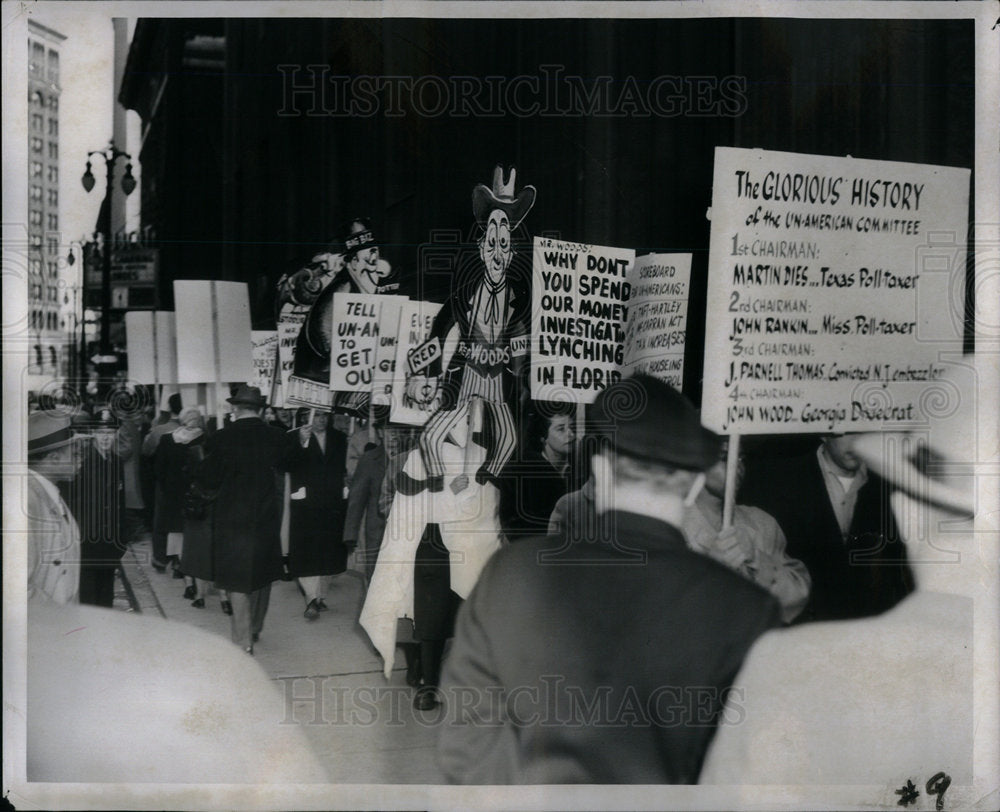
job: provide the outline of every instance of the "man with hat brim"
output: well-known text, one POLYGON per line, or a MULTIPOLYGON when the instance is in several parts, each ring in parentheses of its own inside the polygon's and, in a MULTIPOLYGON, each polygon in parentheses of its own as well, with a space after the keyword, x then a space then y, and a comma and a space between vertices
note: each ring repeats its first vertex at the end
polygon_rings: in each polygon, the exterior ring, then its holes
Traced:
POLYGON ((212 577, 217 587, 230 593, 232 640, 250 654, 261 631, 269 600, 271 583, 282 576, 280 533, 282 502, 277 485, 279 472, 288 470, 295 447, 295 438, 264 422, 259 415, 267 402, 258 388, 242 384, 227 401, 234 407, 233 420, 206 442, 206 456, 193 477, 204 492, 216 495, 212 505, 212 577))
MULTIPOLYGON (((889 499, 914 572, 916 590, 881 615, 834 622, 808 624, 763 635, 753 646, 739 675, 741 724, 721 729, 706 759, 702 783, 758 786, 879 785, 888 789, 885 798, 903 804, 892 791, 912 779, 943 808, 973 808, 984 793, 972 783, 992 780, 974 765, 980 718, 974 699, 978 686, 996 695, 996 650, 982 652, 974 624, 976 609, 995 605, 995 538, 975 531, 977 485, 991 478, 982 474, 996 463, 996 414, 985 409, 976 415, 981 393, 997 391, 1000 371, 994 354, 954 362, 928 392, 946 393, 945 408, 928 409, 927 417, 910 433, 881 432, 851 435, 848 450, 895 489, 889 499), (887 775, 898 782, 887 788, 887 775)), ((737 794, 723 805, 733 809, 746 805, 749 799, 737 794)), ((805 807, 786 793, 782 802, 805 807)))
POLYGON ((126 511, 123 462, 132 455, 133 447, 119 431, 119 421, 107 405, 96 409, 93 417, 85 417, 76 424, 82 433, 80 473, 65 487, 67 501, 79 525, 81 540, 80 603, 111 608, 114 603, 115 573, 126 547, 122 537, 126 511))
MULTIPOLYGON (((524 280, 515 278, 508 273, 515 254, 512 237, 534 204, 537 190, 528 185, 515 194, 516 169, 512 168, 505 183, 502 167, 495 167, 492 188, 478 183, 472 193, 473 213, 482 232, 477 244, 479 260, 470 275, 457 277, 450 297, 435 317, 426 346, 433 345, 440 351, 453 330, 457 331, 457 346, 443 372, 439 353, 427 354, 435 360, 407 382, 407 392, 416 400, 427 399, 423 392, 441 395, 441 407, 428 421, 419 442, 432 491, 443 488, 444 465, 440 450, 448 435, 467 419, 470 399, 481 398, 489 415, 491 427, 487 459, 476 475, 477 483, 498 482, 499 476, 515 450, 516 438, 514 415, 529 343, 530 294, 524 280)), ((452 487, 460 491, 467 480, 464 474, 452 487)), ((413 352, 418 357, 424 353, 419 348, 413 352)))
POLYGON ((26 482, 28 505, 28 599, 49 600, 59 603, 75 602, 79 589, 80 542, 78 526, 56 485, 69 482, 78 474, 81 460, 69 417, 41 412, 29 413, 28 463, 29 473, 26 482))
POLYGON ((768 593, 716 561, 688 549, 680 529, 686 501, 718 454, 719 438, 701 425, 692 404, 666 384, 645 375, 614 384, 598 396, 587 417, 604 442, 592 457, 597 512, 607 515, 606 533, 598 543, 578 542, 570 537, 542 537, 506 547, 491 559, 459 614, 453 649, 445 664, 443 691, 450 713, 439 740, 439 762, 448 779, 457 783, 597 783, 695 783, 727 690, 754 638, 781 621, 777 603, 768 593))

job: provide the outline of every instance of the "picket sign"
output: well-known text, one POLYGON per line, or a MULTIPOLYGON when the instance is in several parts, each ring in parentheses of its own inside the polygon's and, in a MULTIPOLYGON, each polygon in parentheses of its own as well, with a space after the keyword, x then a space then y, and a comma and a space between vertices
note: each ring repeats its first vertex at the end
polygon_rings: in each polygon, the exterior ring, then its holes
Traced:
POLYGON ((180 280, 173 283, 177 323, 185 326, 177 335, 178 384, 207 383, 214 384, 214 411, 218 425, 221 429, 226 408, 224 382, 248 382, 254 374, 252 354, 251 329, 248 289, 246 283, 211 280, 180 280))
POLYGON ((938 402, 930 396, 947 370, 949 354, 961 354, 964 299, 961 270, 965 266, 970 170, 960 168, 721 147, 715 149, 707 288, 702 422, 711 429, 730 435, 723 526, 731 524, 740 435, 901 431, 928 425, 938 402))
POLYGON ((166 408, 164 386, 176 382, 177 370, 176 341, 176 322, 174 313, 167 311, 130 311, 125 314, 126 341, 129 349, 128 356, 129 360, 128 369, 130 379, 137 383, 156 386, 156 399, 161 409, 166 408))

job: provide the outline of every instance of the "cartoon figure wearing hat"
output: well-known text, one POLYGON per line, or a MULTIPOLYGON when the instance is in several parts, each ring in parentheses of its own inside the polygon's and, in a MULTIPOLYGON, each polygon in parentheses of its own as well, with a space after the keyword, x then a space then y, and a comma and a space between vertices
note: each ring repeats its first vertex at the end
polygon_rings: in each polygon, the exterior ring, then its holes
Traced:
POLYGON ((366 413, 368 398, 364 393, 341 393, 335 397, 329 390, 333 297, 338 293, 392 294, 398 292, 400 286, 399 275, 386 260, 380 257, 379 244, 368 221, 358 216, 346 223, 338 250, 316 255, 307 265, 279 282, 279 307, 308 310, 298 338, 294 358, 293 377, 320 384, 319 388, 306 386, 306 390, 320 396, 320 401, 308 403, 321 408, 332 406, 339 411, 366 413))
MULTIPOLYGON (((440 448, 449 434, 468 418, 470 403, 480 398, 490 419, 486 460, 475 476, 478 484, 496 480, 515 450, 516 438, 512 407, 518 378, 528 352, 530 296, 526 284, 507 276, 514 254, 512 235, 535 203, 536 189, 528 185, 515 195, 515 170, 513 166, 505 182, 502 167, 496 167, 491 188, 479 183, 472 192, 473 213, 482 232, 477 244, 481 266, 467 279, 457 280, 450 298, 437 315, 427 342, 411 351, 411 356, 429 359, 424 374, 411 377, 406 387, 410 397, 419 400, 422 393, 432 392, 441 398, 441 407, 430 418, 419 441, 432 492, 442 490, 444 469, 440 448), (442 347, 453 330, 457 333, 457 343, 445 370, 441 374, 442 347)), ((457 492, 465 488, 469 479, 463 472, 451 486, 457 492)))

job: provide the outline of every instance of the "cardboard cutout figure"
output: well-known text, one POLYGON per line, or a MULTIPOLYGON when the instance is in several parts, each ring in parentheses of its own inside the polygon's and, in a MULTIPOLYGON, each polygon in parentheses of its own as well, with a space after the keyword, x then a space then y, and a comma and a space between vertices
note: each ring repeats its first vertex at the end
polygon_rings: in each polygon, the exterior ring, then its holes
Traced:
MULTIPOLYGON (((279 282, 279 303, 289 302, 310 307, 296 344, 292 377, 320 384, 320 390, 329 390, 333 297, 339 292, 372 293, 398 293, 400 285, 398 276, 387 261, 380 258, 378 243, 367 220, 355 217, 346 227, 340 253, 318 254, 307 266, 279 282)), ((310 400, 303 405, 331 407, 337 411, 367 416, 368 393, 329 393, 328 403, 314 403, 310 400)), ((308 391, 317 392, 317 387, 307 387, 308 391)))
MULTIPOLYGON (((535 203, 536 189, 528 185, 515 195, 515 171, 512 167, 505 183, 501 166, 495 168, 492 188, 479 183, 472 192, 473 213, 482 231, 478 244, 480 265, 468 279, 458 279, 448 300, 437 315, 427 345, 433 346, 433 354, 423 345, 412 352, 443 358, 441 349, 450 333, 457 330, 457 344, 446 366, 438 362, 429 366, 425 376, 412 376, 407 386, 410 396, 417 400, 436 390, 441 399, 441 407, 429 420, 419 441, 428 477, 428 486, 433 492, 443 489, 444 467, 441 450, 446 438, 468 417, 470 402, 477 397, 483 401, 487 457, 476 474, 478 484, 495 483, 515 450, 516 436, 513 413, 518 380, 528 352, 530 297, 526 284, 507 275, 514 255, 512 235, 535 203)), ((468 486, 468 476, 464 472, 450 484, 456 493, 468 486)))

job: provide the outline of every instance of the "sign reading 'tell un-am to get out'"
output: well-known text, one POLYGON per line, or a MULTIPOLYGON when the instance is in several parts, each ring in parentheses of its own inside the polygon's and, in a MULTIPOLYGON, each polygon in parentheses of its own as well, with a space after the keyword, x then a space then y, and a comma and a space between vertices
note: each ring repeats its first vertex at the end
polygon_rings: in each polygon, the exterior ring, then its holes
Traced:
POLYGON ((715 158, 707 300, 702 420, 712 430, 737 434, 869 431, 923 423, 935 399, 926 397, 944 371, 948 359, 961 353, 964 266, 970 171, 964 169, 718 147, 715 158))

